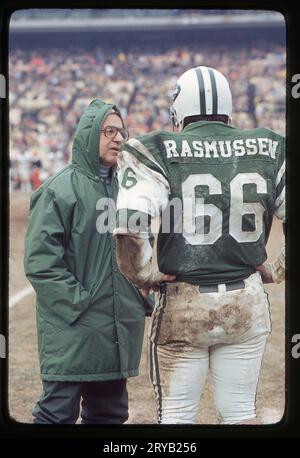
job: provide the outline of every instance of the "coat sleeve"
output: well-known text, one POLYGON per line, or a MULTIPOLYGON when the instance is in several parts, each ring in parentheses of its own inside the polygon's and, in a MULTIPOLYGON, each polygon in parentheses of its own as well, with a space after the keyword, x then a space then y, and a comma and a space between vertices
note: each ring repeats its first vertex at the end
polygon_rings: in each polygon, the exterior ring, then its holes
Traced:
POLYGON ((37 300, 41 307, 49 309, 47 313, 53 313, 69 324, 73 323, 89 305, 91 297, 69 269, 64 259, 65 247, 70 229, 70 218, 67 214, 67 207, 62 201, 58 202, 53 191, 41 188, 31 198, 28 227, 25 239, 25 251, 24 262, 25 274, 36 292, 37 300))

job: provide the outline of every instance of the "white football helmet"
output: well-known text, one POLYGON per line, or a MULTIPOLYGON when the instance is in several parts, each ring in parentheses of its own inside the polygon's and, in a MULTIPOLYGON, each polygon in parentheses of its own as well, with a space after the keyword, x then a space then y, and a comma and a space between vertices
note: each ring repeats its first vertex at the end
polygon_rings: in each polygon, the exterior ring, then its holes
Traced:
POLYGON ((170 110, 172 120, 174 125, 182 129, 184 118, 195 115, 227 115, 230 119, 232 112, 232 96, 228 81, 220 72, 212 68, 204 66, 198 66, 187 71, 180 76, 177 82, 173 95, 173 104, 170 110))

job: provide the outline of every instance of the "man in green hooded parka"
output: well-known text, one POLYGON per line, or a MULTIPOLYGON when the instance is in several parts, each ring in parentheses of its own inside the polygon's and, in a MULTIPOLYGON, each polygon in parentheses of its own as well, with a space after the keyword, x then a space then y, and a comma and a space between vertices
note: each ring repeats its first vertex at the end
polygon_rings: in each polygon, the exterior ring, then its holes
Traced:
POLYGON ((118 269, 115 254, 115 243, 112 237, 113 225, 112 208, 117 196, 118 186, 115 171, 119 149, 129 136, 117 107, 97 99, 92 101, 81 118, 76 131, 73 146, 71 163, 55 175, 46 180, 31 198, 28 229, 26 234, 24 263, 26 275, 36 292, 36 310, 40 364, 43 393, 33 410, 34 423, 74 423, 78 420, 81 405, 81 422, 96 424, 122 424, 128 419, 128 396, 126 386, 126 378, 138 375, 143 340, 145 313, 150 313, 151 302, 145 300, 139 290, 125 279, 118 269))

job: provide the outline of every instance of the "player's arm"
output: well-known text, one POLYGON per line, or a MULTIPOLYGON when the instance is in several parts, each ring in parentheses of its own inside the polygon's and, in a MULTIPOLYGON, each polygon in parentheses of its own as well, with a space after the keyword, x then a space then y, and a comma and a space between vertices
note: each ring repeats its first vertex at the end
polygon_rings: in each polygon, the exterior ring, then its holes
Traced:
POLYGON ((116 250, 118 266, 123 275, 138 287, 147 291, 148 288, 157 289, 157 287, 160 283, 174 280, 175 276, 163 274, 158 270, 153 270, 152 261, 152 248, 149 239, 145 239, 139 238, 134 235, 117 234, 115 235, 116 243, 116 250))
MULTIPOLYGON (((266 262, 263 264, 256 267, 260 272, 264 283, 278 283, 282 282, 285 278, 285 266, 286 262, 285 249, 285 242, 280 251, 275 259, 271 262, 266 262)), ((276 185, 275 216, 282 221, 283 225, 283 231, 285 236, 285 160, 283 160, 281 167, 280 167, 276 177, 276 185)))
POLYGON ((264 283, 278 283, 282 282, 285 278, 285 264, 286 260, 285 251, 285 246, 283 246, 282 249, 274 261, 269 263, 267 262, 263 264, 256 267, 256 269, 260 271, 264 283))
POLYGON ((123 275, 139 288, 151 288, 155 289, 160 282, 171 281, 176 277, 159 272, 158 268, 154 268, 152 262, 152 246, 150 242, 151 226, 151 220, 159 215, 161 211, 165 208, 168 202, 168 196, 169 186, 166 178, 161 175, 159 171, 155 171, 145 165, 139 157, 133 156, 130 152, 125 149, 120 155, 118 163, 119 192, 117 202, 117 224, 114 232, 114 236, 116 243, 116 255, 119 268, 123 275))

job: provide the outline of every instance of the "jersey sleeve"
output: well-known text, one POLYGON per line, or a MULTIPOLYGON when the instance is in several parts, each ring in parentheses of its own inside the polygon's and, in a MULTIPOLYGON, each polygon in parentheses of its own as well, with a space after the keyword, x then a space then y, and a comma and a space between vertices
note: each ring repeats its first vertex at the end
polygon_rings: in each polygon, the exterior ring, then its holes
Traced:
MULTIPOLYGON (((281 143, 280 156, 279 154, 278 166, 276 171, 275 184, 276 199, 275 200, 275 214, 278 219, 282 220, 283 224, 283 229, 285 229, 285 205, 286 171, 285 148, 285 139, 283 138, 281 143)), ((285 263, 286 259, 285 248, 285 244, 283 244, 282 248, 274 261, 269 264, 273 281, 276 283, 279 283, 285 279, 285 263)))
POLYGON ((286 201, 285 197, 286 181, 286 171, 285 148, 285 139, 283 138, 281 143, 281 147, 278 162, 278 166, 276 171, 275 184, 275 214, 277 218, 285 222, 285 207, 286 201))
POLYGON ((124 147, 118 159, 118 167, 117 171, 119 184, 119 189, 117 201, 117 209, 116 228, 113 234, 134 234, 139 237, 148 237, 151 219, 160 215, 165 209, 168 203, 168 199, 170 187, 164 170, 142 143, 135 139, 131 139, 124 147))

